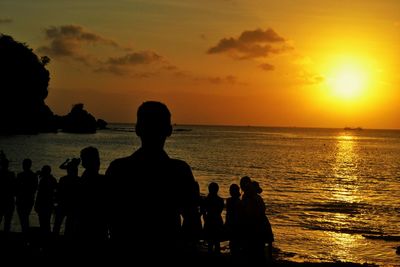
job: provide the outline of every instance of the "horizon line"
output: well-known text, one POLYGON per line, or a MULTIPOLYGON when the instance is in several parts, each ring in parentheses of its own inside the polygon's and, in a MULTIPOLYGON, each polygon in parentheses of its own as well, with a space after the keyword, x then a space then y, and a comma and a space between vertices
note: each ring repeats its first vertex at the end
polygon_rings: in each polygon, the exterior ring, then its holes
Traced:
MULTIPOLYGON (((177 125, 186 126, 194 126, 215 127, 243 127, 264 128, 289 128, 310 129, 340 129, 344 130, 344 128, 348 128, 349 126, 337 127, 330 127, 308 126, 283 126, 261 125, 245 125, 240 124, 236 125, 226 124, 212 124, 180 123, 172 123, 172 126, 179 126, 177 125)), ((395 131, 399 131, 400 129, 400 128, 366 128, 358 126, 357 127, 349 127, 351 128, 359 128, 362 130, 382 130, 395 131)), ((135 125, 135 122, 108 122, 108 124, 130 124, 135 125)))

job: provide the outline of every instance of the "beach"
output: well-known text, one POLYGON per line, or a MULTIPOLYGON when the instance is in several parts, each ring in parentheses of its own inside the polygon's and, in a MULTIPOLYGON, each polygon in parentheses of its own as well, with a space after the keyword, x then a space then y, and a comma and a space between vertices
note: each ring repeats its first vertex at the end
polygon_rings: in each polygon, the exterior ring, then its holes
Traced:
MULTIPOLYGON (((33 228, 31 233, 29 245, 25 242, 22 233, 12 233, 6 234, 0 231, 0 248, 2 252, 2 257, 3 261, 12 260, 16 263, 43 264, 59 262, 60 263, 79 262, 84 263, 85 261, 98 262, 103 264, 107 262, 118 262, 119 259, 111 257, 106 248, 102 252, 95 257, 90 258, 86 258, 79 254, 74 254, 71 249, 70 244, 63 236, 51 237, 45 243, 40 237, 39 228, 33 228)), ((274 250, 274 259, 269 261, 267 266, 286 267, 355 267, 369 267, 378 266, 373 264, 360 264, 348 262, 321 262, 317 263, 307 262, 297 262, 280 259, 278 251, 274 250)), ((206 250, 200 248, 199 252, 193 255, 191 259, 194 260, 192 266, 247 266, 246 262, 239 265, 238 261, 234 261, 229 253, 223 253, 219 255, 209 255, 206 250)), ((162 244, 158 247, 160 251, 154 250, 153 256, 158 258, 158 253, 163 249, 162 244)))

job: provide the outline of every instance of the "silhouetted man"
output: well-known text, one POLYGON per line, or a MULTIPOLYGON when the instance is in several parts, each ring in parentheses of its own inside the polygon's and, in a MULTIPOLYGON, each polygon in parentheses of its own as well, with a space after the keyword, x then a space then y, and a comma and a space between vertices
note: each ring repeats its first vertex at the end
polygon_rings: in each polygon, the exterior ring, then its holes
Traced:
POLYGON ((175 159, 171 159, 163 149, 166 138, 170 136, 172 132, 170 111, 163 103, 150 101, 142 104, 137 112, 136 134, 141 140, 141 147, 130 156, 114 160, 110 165, 106 173, 110 183, 112 204, 111 209, 111 239, 116 248, 115 252, 125 260, 143 260, 147 266, 161 261, 167 263, 185 264, 185 252, 184 240, 187 240, 182 231, 182 225, 181 216, 188 221, 195 221, 187 218, 197 213, 196 207, 199 193, 196 189, 196 184, 189 165, 183 161, 175 159))
POLYGON ((77 209, 79 202, 79 194, 80 178, 78 175, 78 167, 80 163, 80 159, 74 158, 72 160, 68 159, 62 164, 60 166, 61 169, 66 169, 67 175, 60 178, 58 184, 56 195, 56 199, 57 205, 55 212, 55 218, 53 227, 53 231, 57 236, 60 232, 61 226, 65 217, 66 217, 65 228, 64 235, 70 238, 76 233, 77 209))
POLYGON ((31 159, 28 158, 23 160, 22 166, 24 170, 17 175, 17 185, 16 206, 18 215, 19 215, 22 232, 25 234, 28 232, 30 223, 29 222, 29 217, 34 205, 35 195, 37 190, 38 184, 38 178, 36 174, 31 169, 32 163, 31 159))
POLYGON ((39 175, 40 177, 37 194, 36 197, 35 206, 34 206, 39 218, 39 221, 41 232, 46 239, 51 231, 51 218, 54 208, 55 193, 57 186, 57 181, 51 173, 51 167, 48 165, 44 165, 41 170, 39 175))

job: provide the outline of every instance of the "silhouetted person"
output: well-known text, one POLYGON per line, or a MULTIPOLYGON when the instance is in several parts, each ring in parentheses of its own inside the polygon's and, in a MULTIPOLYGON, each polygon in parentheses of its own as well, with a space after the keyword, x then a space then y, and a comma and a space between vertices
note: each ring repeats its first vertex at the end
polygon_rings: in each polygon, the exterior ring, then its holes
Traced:
POLYGON ((78 205, 79 207, 78 230, 79 238, 85 245, 89 245, 93 249, 102 249, 107 238, 108 238, 106 198, 108 194, 106 190, 105 177, 104 175, 99 174, 100 164, 100 157, 97 148, 89 146, 81 150, 80 154, 82 165, 85 169, 81 177, 80 197, 78 205))
POLYGON ((17 174, 17 179, 16 202, 16 207, 19 218, 20 219, 21 229, 24 234, 28 233, 30 225, 29 217, 33 208, 35 199, 35 195, 37 190, 38 184, 38 178, 36 173, 31 170, 32 163, 31 159, 28 158, 23 160, 22 165, 23 171, 17 174))
POLYGON ((192 209, 193 214, 189 216, 186 216, 186 217, 182 224, 182 228, 184 235, 188 238, 187 240, 188 244, 192 249, 196 250, 198 246, 199 240, 202 239, 202 232, 203 228, 201 218, 201 211, 202 199, 200 195, 200 188, 198 182, 195 182, 195 188, 196 194, 198 197, 195 202, 196 209, 192 209))
POLYGON ((111 239, 123 260, 141 260, 145 266, 160 262, 160 256, 164 263, 186 264, 183 256, 185 251, 184 242, 188 237, 183 236, 181 217, 188 222, 196 220, 188 218, 196 213, 197 203, 199 195, 193 175, 188 164, 181 160, 171 159, 164 150, 165 139, 172 134, 171 116, 167 107, 163 103, 150 101, 142 104, 137 111, 136 134, 141 140, 141 147, 130 156, 114 160, 110 165, 106 173, 108 175, 111 186, 112 212, 111 239), (155 258, 152 252, 156 247, 160 247, 155 258))
POLYGON ((267 260, 265 255, 266 231, 266 217, 265 212, 266 208, 263 200, 259 194, 261 190, 257 183, 254 183, 249 177, 245 176, 240 180, 240 186, 243 192, 241 203, 240 217, 241 237, 241 243, 243 250, 244 261, 248 264, 255 265, 265 265, 267 260))
POLYGON ((240 251, 240 233, 239 235, 240 227, 240 214, 241 202, 240 198, 241 194, 240 191, 240 187, 236 184, 231 184, 229 189, 230 197, 226 201, 226 215, 225 226, 228 234, 229 244, 231 255, 235 258, 239 257, 240 251))
POLYGON ((4 216, 4 232, 8 233, 11 228, 11 222, 15 207, 15 195, 16 185, 15 176, 14 172, 9 171, 9 161, 2 152, 0 159, 0 224, 4 216))
POLYGON ((65 169, 67 171, 67 175, 60 178, 58 184, 56 194, 56 201, 57 205, 55 211, 55 217, 53 229, 53 233, 58 234, 60 233, 60 229, 63 222, 64 218, 66 218, 64 233, 65 236, 72 237, 76 231, 77 219, 77 212, 79 196, 80 180, 78 174, 78 167, 80 163, 80 159, 76 158, 71 159, 73 160, 68 159, 62 164, 60 166, 61 169, 65 169))
POLYGON ((44 165, 39 173, 39 181, 38 190, 37 194, 34 208, 38 215, 39 219, 40 228, 43 236, 47 237, 50 232, 51 227, 50 226, 51 217, 54 210, 55 193, 57 185, 57 180, 52 176, 51 171, 51 167, 47 165, 44 165))
MULTIPOLYGON (((272 254, 272 244, 274 241, 274 237, 272 229, 272 227, 267 216, 264 211, 264 218, 263 223, 264 225, 262 229, 262 235, 264 239, 264 242, 268 244, 267 251, 268 256, 271 261, 273 259, 272 254)), ((259 195, 261 194, 263 190, 262 189, 257 181, 252 181, 252 185, 254 186, 256 194, 258 195, 258 197, 262 200, 261 196, 259 195)))
POLYGON ((215 252, 216 254, 220 254, 220 242, 224 229, 223 225, 222 212, 224 208, 224 200, 218 195, 219 187, 217 183, 211 182, 208 187, 209 194, 207 196, 204 201, 204 210, 203 214, 204 218, 204 227, 205 237, 207 241, 208 249, 209 253, 215 252))

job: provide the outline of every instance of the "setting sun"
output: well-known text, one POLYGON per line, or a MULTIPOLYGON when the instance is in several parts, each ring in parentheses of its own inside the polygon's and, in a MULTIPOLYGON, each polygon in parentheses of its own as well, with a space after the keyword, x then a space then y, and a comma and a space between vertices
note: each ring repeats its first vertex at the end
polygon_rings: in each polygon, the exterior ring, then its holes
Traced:
POLYGON ((335 67, 330 76, 328 77, 327 82, 334 96, 346 100, 353 100, 361 96, 367 85, 367 75, 366 71, 361 68, 363 67, 356 65, 358 64, 346 64, 339 66, 335 67))

